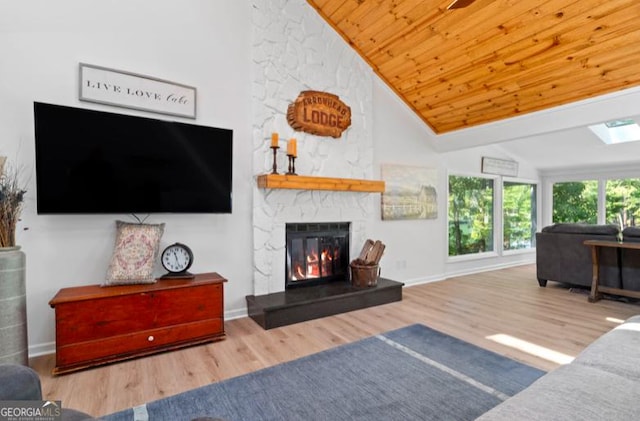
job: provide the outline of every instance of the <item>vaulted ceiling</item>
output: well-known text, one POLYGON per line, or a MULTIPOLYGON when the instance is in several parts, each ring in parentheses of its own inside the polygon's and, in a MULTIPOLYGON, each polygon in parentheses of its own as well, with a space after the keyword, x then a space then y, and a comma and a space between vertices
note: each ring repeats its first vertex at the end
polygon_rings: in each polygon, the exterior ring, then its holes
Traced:
POLYGON ((308 0, 309 4, 366 60, 381 78, 438 134, 492 122, 640 85, 640 0, 476 0, 465 8, 446 10, 452 0, 308 0))

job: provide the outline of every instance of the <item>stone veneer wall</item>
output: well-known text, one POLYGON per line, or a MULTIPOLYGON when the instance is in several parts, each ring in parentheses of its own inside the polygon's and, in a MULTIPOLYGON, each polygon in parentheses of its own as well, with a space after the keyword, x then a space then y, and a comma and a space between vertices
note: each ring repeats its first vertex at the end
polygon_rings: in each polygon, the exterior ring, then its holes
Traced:
MULTIPOLYGON (((317 13, 305 0, 254 0, 252 17, 254 30, 253 39, 253 167, 255 176, 271 172, 272 154, 269 148, 271 132, 279 132, 281 140, 278 161, 279 173, 286 172, 286 139, 296 137, 298 145, 298 158, 296 162, 296 173, 304 175, 367 179, 374 179, 372 127, 372 83, 373 73, 369 67, 317 13), (336 95, 352 109, 352 125, 340 138, 320 137, 294 131, 286 121, 286 108, 304 89, 328 92, 336 95)), ((285 283, 285 222, 326 222, 351 221, 351 256, 357 255, 370 232, 373 219, 379 210, 375 203, 380 200, 379 194, 321 191, 277 190, 258 189, 253 179, 254 295, 283 291, 285 283)))

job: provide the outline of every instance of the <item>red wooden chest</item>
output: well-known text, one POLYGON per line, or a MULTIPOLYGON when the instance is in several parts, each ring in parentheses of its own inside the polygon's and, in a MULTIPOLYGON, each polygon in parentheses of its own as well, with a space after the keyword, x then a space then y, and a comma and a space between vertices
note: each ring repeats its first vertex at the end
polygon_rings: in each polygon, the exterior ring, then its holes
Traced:
POLYGON ((195 279, 158 280, 156 284, 101 287, 97 285, 63 288, 48 303, 55 309, 56 329, 56 365, 52 373, 60 374, 98 365, 224 338, 223 297, 223 286, 226 280, 216 273, 197 274, 195 279))

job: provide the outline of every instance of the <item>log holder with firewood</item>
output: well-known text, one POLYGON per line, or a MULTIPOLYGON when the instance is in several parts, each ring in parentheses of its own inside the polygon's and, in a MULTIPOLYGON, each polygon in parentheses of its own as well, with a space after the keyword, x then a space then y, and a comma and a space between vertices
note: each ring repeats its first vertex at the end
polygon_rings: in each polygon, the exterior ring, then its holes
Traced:
POLYGON ((379 263, 386 246, 380 240, 374 241, 368 238, 364 244, 359 256, 351 262, 349 266, 351 283, 354 287, 363 288, 376 286, 380 273, 379 263))

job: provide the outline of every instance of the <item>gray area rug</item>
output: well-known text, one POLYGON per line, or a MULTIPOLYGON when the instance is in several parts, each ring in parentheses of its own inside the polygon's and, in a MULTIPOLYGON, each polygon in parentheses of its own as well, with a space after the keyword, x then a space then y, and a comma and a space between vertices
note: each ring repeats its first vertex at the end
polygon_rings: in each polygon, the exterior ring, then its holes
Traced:
POLYGON ((106 421, 189 420, 200 417, 220 418, 227 421, 292 420, 367 420, 448 420, 455 421, 472 420, 524 388, 543 375, 542 371, 485 350, 422 325, 416 324, 245 375, 206 386, 103 417, 106 421))

